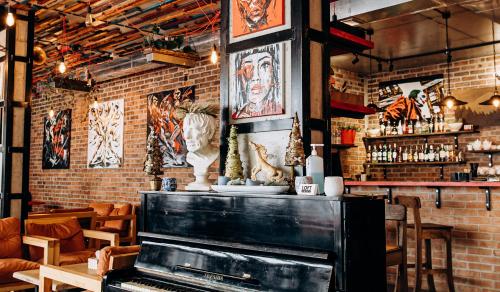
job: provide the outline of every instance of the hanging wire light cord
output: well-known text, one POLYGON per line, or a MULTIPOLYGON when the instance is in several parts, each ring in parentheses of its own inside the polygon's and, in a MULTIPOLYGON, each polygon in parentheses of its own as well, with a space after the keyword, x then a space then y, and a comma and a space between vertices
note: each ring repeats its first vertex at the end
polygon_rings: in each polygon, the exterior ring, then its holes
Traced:
POLYGON ((447 63, 447 67, 448 91, 447 95, 451 95, 450 73, 451 54, 449 42, 448 22, 449 14, 445 14, 444 16, 445 20, 445 24, 446 40, 446 47, 447 63))
MULTIPOLYGON (((496 46, 497 45, 493 44, 493 52, 494 70, 494 80, 495 88, 494 93, 496 96, 497 92, 497 82, 496 57, 496 46)), ((493 8, 492 13, 492 30, 493 42, 495 39, 495 13, 493 8)))

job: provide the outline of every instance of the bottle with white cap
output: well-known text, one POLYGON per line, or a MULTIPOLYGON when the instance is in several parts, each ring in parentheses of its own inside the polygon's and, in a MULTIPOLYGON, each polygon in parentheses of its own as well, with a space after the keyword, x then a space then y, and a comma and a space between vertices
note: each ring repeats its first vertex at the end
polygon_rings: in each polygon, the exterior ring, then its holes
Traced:
POLYGON ((321 147, 325 144, 311 144, 312 150, 311 154, 306 160, 306 174, 312 177, 314 184, 318 184, 319 188, 319 192, 320 194, 324 193, 324 169, 323 158, 319 156, 317 152, 316 147, 321 147))

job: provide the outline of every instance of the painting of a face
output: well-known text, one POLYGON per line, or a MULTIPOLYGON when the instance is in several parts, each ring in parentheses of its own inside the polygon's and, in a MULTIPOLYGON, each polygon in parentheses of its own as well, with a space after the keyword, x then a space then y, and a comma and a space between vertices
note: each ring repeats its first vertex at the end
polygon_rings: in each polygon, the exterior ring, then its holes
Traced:
POLYGON ((273 76, 272 57, 268 52, 263 52, 243 58, 240 74, 241 74, 241 81, 246 92, 249 102, 257 104, 263 101, 269 94, 273 85, 273 76))
POLYGON ((235 37, 254 32, 261 31, 266 29, 284 24, 284 0, 232 0, 232 8, 231 10, 233 37, 235 37))
POLYGON ((282 54, 283 50, 282 44, 273 44, 236 53, 231 55, 230 60, 232 68, 232 72, 230 77, 232 105, 232 118, 236 119, 283 114, 282 66, 283 60, 282 54))

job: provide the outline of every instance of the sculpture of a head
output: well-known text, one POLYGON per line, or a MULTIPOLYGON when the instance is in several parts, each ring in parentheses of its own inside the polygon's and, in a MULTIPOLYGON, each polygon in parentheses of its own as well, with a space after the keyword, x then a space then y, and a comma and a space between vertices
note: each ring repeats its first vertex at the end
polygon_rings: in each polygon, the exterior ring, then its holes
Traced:
POLYGON ((206 114, 200 113, 187 113, 184 118, 183 125, 184 137, 186 142, 187 150, 190 152, 196 152, 201 150, 208 146, 212 138, 215 133, 215 121, 214 117, 206 114))

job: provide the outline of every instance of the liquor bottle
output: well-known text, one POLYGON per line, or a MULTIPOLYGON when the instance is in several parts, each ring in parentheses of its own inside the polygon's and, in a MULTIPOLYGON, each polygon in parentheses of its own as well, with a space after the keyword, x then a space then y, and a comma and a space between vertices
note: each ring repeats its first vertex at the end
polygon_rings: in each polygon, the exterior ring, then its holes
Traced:
POLYGON ((382 146, 380 145, 379 144, 378 151, 378 162, 383 162, 382 150, 382 146))
POLYGON ((413 160, 414 162, 418 162, 419 160, 419 155, 417 146, 415 144, 415 149, 413 155, 413 160))
POLYGON ((445 151, 444 146, 442 143, 439 151, 439 160, 440 162, 444 162, 445 160, 445 151))
POLYGON ((428 153, 428 158, 430 162, 434 162, 435 158, 435 153, 433 147, 433 145, 430 145, 429 154, 428 153))
POLYGON ((409 119, 408 128, 408 134, 414 134, 414 121, 410 120, 409 119))
POLYGON ((422 132, 422 125, 420 121, 420 117, 416 122, 415 124, 414 133, 417 134, 421 134, 422 132))
POLYGON ((391 144, 389 144, 387 150, 387 162, 391 163, 392 161, 393 163, 392 158, 392 148, 391 144))
POLYGON ((382 119, 381 121, 380 119, 379 127, 380 125, 380 135, 385 136, 386 134, 386 129, 385 124, 382 119))
POLYGON ((398 162, 397 147, 396 143, 395 142, 393 146, 392 157, 392 161, 394 162, 398 162))
POLYGON ((403 129, 402 122, 400 119, 398 125, 397 130, 397 134, 399 135, 403 135, 403 129))
POLYGON ((421 146, 418 152, 418 160, 419 162, 423 162, 424 160, 425 155, 424 154, 424 148, 422 147, 421 146))
POLYGON ((371 145, 369 145, 368 148, 368 150, 366 154, 366 161, 367 163, 371 163, 372 161, 372 155, 371 157, 372 152, 371 145))
POLYGON ((403 161, 403 151, 401 145, 398 149, 397 158, 398 163, 402 163, 403 161))
POLYGON ((445 159, 444 161, 446 162, 450 160, 450 153, 448 145, 445 145, 445 159))
POLYGON ((424 150, 424 161, 427 162, 429 161, 429 150, 428 145, 429 144, 425 143, 424 150))
POLYGON ((458 156, 457 159, 458 157, 457 161, 459 162, 462 162, 464 160, 463 156, 463 152, 461 151, 458 152, 458 156))
POLYGON ((408 146, 406 149, 405 147, 405 151, 407 152, 407 158, 405 162, 412 162, 413 160, 413 154, 411 146, 410 146, 408 150, 408 146))
POLYGON ((402 153, 402 162, 404 162, 404 163, 408 162, 408 154, 407 147, 405 147, 402 153))
POLYGON ((372 163, 377 163, 378 161, 378 154, 377 147, 378 146, 374 145, 371 155, 372 163))
POLYGON ((385 143, 382 147, 382 162, 387 162, 387 154, 386 149, 386 145, 385 143))
POLYGON ((434 117, 432 114, 429 122, 429 132, 431 133, 435 132, 435 122, 434 117))
POLYGON ((439 132, 444 132, 444 118, 442 114, 439 114, 439 132))
POLYGON ((391 135, 395 136, 398 135, 398 131, 397 126, 395 121, 392 123, 391 121, 392 126, 391 135))

